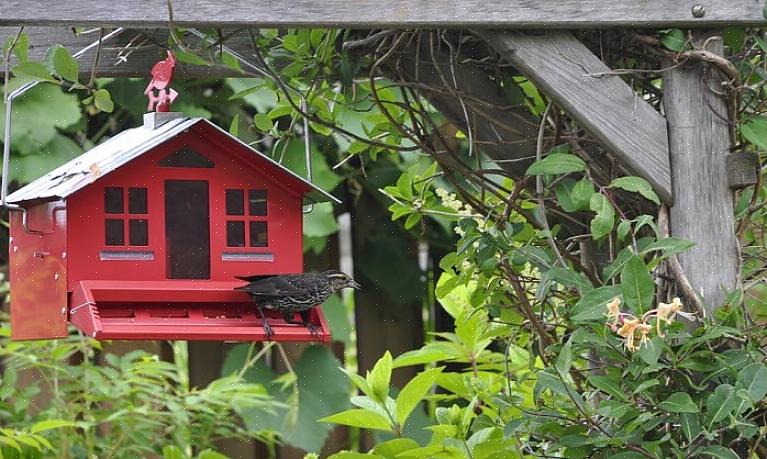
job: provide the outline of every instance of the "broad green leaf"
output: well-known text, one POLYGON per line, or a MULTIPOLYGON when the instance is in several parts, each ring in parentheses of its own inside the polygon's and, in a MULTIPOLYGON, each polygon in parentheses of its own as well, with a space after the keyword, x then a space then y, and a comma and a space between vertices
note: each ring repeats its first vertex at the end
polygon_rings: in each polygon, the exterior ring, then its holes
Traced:
POLYGON ((392 369, 392 357, 388 350, 377 362, 374 366, 373 369, 368 372, 366 379, 371 389, 370 397, 382 404, 385 403, 388 396, 392 369))
POLYGON ((707 420, 710 426, 724 419, 732 413, 737 406, 740 400, 733 386, 729 384, 720 384, 708 398, 706 404, 707 420))
POLYGON ((572 365, 573 357, 572 343, 573 339, 572 334, 569 340, 567 340, 560 350, 555 363, 555 367, 559 374, 564 377, 569 371, 572 365))
POLYGON ((392 430, 390 421, 384 417, 376 413, 363 409, 352 409, 319 419, 319 421, 323 422, 339 424, 362 428, 390 431, 392 430))
POLYGON ((752 143, 760 149, 764 150, 767 149, 767 117, 763 116, 755 116, 747 119, 747 120, 740 128, 741 133, 748 141, 752 143))
POLYGON ((229 459, 229 457, 225 455, 211 449, 205 449, 198 454, 197 459, 229 459))
POLYGON ((697 413, 680 413, 680 423, 684 434, 688 441, 694 440, 702 431, 700 421, 700 415, 697 413))
POLYGON ((613 227, 615 213, 612 205, 606 197, 600 193, 596 193, 592 195, 590 202, 590 209, 596 213, 595 217, 591 220, 590 227, 592 237, 596 240, 600 239, 610 233, 613 227))
POLYGON ((408 366, 425 364, 454 358, 454 355, 450 353, 443 347, 439 347, 432 345, 428 345, 419 349, 408 351, 399 355, 393 362, 393 368, 398 368, 408 366))
POLYGON ((578 209, 572 200, 572 190, 576 182, 571 179, 566 179, 558 182, 555 189, 555 192, 559 206, 566 212, 576 212, 578 209))
POLYGON ((660 408, 668 412, 677 413, 698 413, 700 408, 694 403, 689 394, 682 392, 675 392, 659 404, 660 408))
POLYGON ((594 186, 588 178, 584 177, 575 184, 571 193, 571 201, 577 210, 589 210, 591 198, 595 192, 594 186))
POLYGON ((622 400, 626 400, 626 395, 620 385, 620 382, 615 379, 608 376, 598 375, 590 375, 588 379, 589 383, 596 388, 612 396, 622 400))
POLYGON ((384 457, 376 454, 365 454, 357 452, 345 451, 341 451, 343 452, 336 453, 328 457, 327 459, 381 459, 384 457))
POLYGON ((314 204, 311 212, 303 214, 303 234, 308 237, 327 237, 335 233, 338 229, 338 225, 333 210, 333 205, 330 203, 322 203, 314 204))
POLYGON ((628 309, 636 313, 643 313, 651 308, 655 292, 655 284, 651 275, 647 267, 638 256, 632 256, 625 264, 621 273, 621 290, 623 295, 623 299, 628 309))
POLYGON ((75 422, 59 419, 49 419, 37 423, 32 426, 30 430, 33 433, 37 433, 49 430, 56 429, 64 427, 71 427, 75 426, 75 422))
POLYGON ((657 195, 653 190, 651 184, 641 177, 628 176, 614 179, 608 186, 612 188, 619 188, 630 192, 634 192, 659 205, 660 201, 657 195))
POLYGON ((647 344, 642 346, 637 352, 638 356, 650 367, 654 367, 657 363, 664 349, 664 340, 656 335, 647 344))
POLYGON ((114 103, 108 90, 104 89, 100 89, 95 91, 93 95, 94 100, 94 104, 96 108, 103 112, 110 113, 114 110, 114 103))
POLYGON ((57 82, 51 75, 48 69, 42 64, 38 62, 29 61, 17 65, 12 68, 13 74, 18 77, 24 77, 39 81, 57 82))
MULTIPOLYGON (((419 447, 419 444, 414 440, 410 438, 397 438, 377 444, 373 449, 374 453, 386 459, 396 459, 397 456, 402 453, 419 447)), ((369 459, 370 455, 365 457, 369 459)))
POLYGON ((255 127, 262 132, 269 132, 273 126, 273 122, 269 116, 263 113, 256 113, 253 119, 255 127))
POLYGON ((230 134, 235 137, 238 137, 239 133, 239 124, 240 120, 239 113, 238 113, 234 115, 230 124, 229 131, 230 134))
POLYGON ((673 51, 679 52, 684 48, 687 41, 685 34, 682 30, 676 28, 665 31, 661 33, 661 43, 667 48, 673 51))
MULTIPOLYGON (((13 49, 13 53, 14 53, 21 63, 28 62, 29 38, 27 33, 22 32, 19 37, 13 49)), ((13 38, 9 38, 9 40, 13 41, 13 38)))
POLYGON ((211 63, 196 54, 179 49, 175 49, 173 52, 178 61, 185 64, 197 65, 206 66, 211 66, 211 63))
POLYGON ((707 446, 694 451, 695 456, 708 456, 713 457, 719 459, 740 459, 738 455, 731 449, 721 446, 715 445, 713 446, 707 446))
POLYGON ((178 447, 174 445, 167 445, 162 448, 163 458, 166 459, 186 459, 187 457, 182 450, 178 447))
POLYGON ((621 290, 619 286, 604 286, 592 290, 585 294, 573 307, 571 311, 571 320, 576 323, 605 320, 606 304, 613 299, 621 295, 621 290))
POLYGON ((420 373, 408 382, 400 392, 396 400, 395 421, 402 427, 413 410, 423 399, 435 382, 437 378, 444 368, 440 367, 426 370, 420 373))
POLYGON ((570 154, 563 154, 556 153, 548 155, 544 158, 532 164, 526 171, 526 175, 552 175, 583 171, 586 169, 586 164, 580 157, 570 154))
POLYGON ((46 58, 50 70, 61 78, 74 83, 78 83, 79 71, 79 63, 70 53, 67 49, 62 46, 56 46, 49 49, 46 58))
POLYGON ((624 240, 631 230, 631 223, 626 220, 621 220, 616 229, 616 233, 619 240, 624 240))
POLYGON ((692 242, 681 238, 670 236, 651 243, 644 248, 641 252, 641 254, 646 254, 656 250, 661 253, 663 257, 668 257, 683 252, 696 245, 692 242))
POLYGON ((739 371, 736 384, 736 389, 745 389, 753 401, 761 401, 767 394, 767 367, 760 363, 755 363, 746 367, 739 371))

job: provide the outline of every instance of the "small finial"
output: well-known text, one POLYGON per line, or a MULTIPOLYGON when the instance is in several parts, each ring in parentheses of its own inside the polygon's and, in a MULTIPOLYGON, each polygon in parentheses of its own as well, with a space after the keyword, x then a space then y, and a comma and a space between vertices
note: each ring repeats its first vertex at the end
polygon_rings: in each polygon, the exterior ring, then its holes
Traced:
POLYGON ((177 62, 175 57, 169 49, 167 52, 167 58, 156 63, 151 70, 152 79, 149 83, 144 92, 148 96, 149 100, 147 111, 168 112, 171 104, 179 94, 169 86, 172 80, 174 70, 177 62), (157 94, 154 93, 156 88, 157 94))

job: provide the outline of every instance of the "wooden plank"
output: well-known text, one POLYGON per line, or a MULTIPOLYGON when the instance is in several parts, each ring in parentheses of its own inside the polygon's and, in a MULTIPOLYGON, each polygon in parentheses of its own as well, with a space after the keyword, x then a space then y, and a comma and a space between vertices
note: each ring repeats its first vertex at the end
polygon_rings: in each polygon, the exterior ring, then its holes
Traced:
MULTIPOLYGON (((165 48, 168 42, 168 29, 128 29, 102 44, 97 65, 95 70, 98 77, 139 77, 148 78, 152 66, 158 61, 165 58, 165 48)), ((42 62, 49 47, 62 44, 72 54, 99 40, 97 30, 82 34, 75 34, 71 27, 57 26, 55 27, 25 27, 24 32, 28 34, 30 44, 29 59, 42 62)), ((222 64, 207 66, 178 63, 175 72, 175 78, 214 78, 242 76, 242 74, 222 64)), ((199 43, 199 39, 187 34, 183 39, 187 45, 194 48, 200 48, 199 55, 209 62, 218 62, 217 47, 199 43)), ((248 53, 251 47, 247 34, 243 32, 227 36, 226 44, 243 53, 248 53)), ((95 48, 79 58, 81 78, 87 81, 91 74, 96 53, 95 48)), ((0 27, 0 42, 4 43, 18 33, 19 27, 0 27)), ((14 65, 17 59, 13 56, 11 61, 14 65)))
MULTIPOLYGON (((317 27, 497 27, 577 28, 626 26, 636 27, 697 26, 719 24, 760 24, 764 22, 762 11, 765 2, 759 0, 616 0, 608 2, 601 0, 389 0, 286 0, 222 2, 218 0, 173 0, 174 21, 177 26, 238 26, 283 27, 294 26, 317 27), (697 9, 693 14, 693 6, 702 5, 703 15, 697 9)), ((134 27, 162 27, 168 24, 168 10, 166 0, 125 0, 118 2, 106 2, 102 0, 59 1, 27 0, 2 0, 0 24, 15 25, 21 24, 56 25, 86 24, 93 25, 118 25, 134 27)))
MULTIPOLYGON (((696 244, 692 249, 679 255, 678 259, 693 289, 702 297, 705 310, 709 315, 724 302, 727 291, 736 288, 739 270, 738 242, 734 232, 733 194, 729 187, 726 165, 730 143, 727 123, 718 114, 727 112, 724 100, 711 90, 710 86, 717 87, 718 76, 700 64, 682 68, 677 66, 664 75, 664 105, 668 124, 671 164, 674 175, 673 179, 674 205, 670 210, 670 234, 692 241, 696 244)), ((712 41, 708 50, 722 54, 722 40, 712 41)))
POLYGON ((663 117, 647 103, 636 95, 628 85, 617 76, 595 76, 611 70, 568 31, 533 34, 511 31, 476 31, 483 38, 548 96, 595 136, 613 153, 628 170, 650 182, 663 200, 670 203, 672 199, 666 123, 663 117))

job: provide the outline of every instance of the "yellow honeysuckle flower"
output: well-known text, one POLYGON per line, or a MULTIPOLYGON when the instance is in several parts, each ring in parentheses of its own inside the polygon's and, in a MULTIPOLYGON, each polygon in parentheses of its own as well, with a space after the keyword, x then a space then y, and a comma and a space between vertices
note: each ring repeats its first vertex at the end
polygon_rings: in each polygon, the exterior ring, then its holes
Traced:
POLYGON ((635 335, 636 327, 640 324, 640 320, 636 318, 631 319, 629 318, 625 318, 622 326, 618 329, 617 334, 624 338, 626 348, 631 351, 638 349, 634 344, 635 335))
POLYGON ((620 307, 621 301, 619 297, 615 297, 612 301, 607 304, 607 311, 605 314, 608 318, 608 323, 611 322, 615 323, 619 320, 621 312, 620 307))
POLYGON ((664 337, 660 325, 662 321, 668 324, 673 323, 676 315, 680 312, 683 307, 683 305, 678 297, 674 297, 671 303, 667 303, 659 302, 655 313, 657 320, 656 325, 658 336, 664 337))

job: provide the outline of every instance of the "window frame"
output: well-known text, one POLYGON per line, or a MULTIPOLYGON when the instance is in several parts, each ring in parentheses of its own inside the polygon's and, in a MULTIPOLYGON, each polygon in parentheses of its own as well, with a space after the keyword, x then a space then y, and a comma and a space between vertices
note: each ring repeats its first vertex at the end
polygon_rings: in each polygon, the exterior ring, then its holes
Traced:
POLYGON ((121 185, 109 185, 103 187, 101 195, 103 200, 102 203, 101 214, 104 220, 102 244, 106 251, 125 250, 141 250, 145 251, 151 246, 150 230, 149 187, 145 186, 121 185), (122 244, 108 244, 107 224, 106 221, 122 221, 122 244), (134 235, 131 231, 131 221, 144 221, 146 230, 145 239, 147 244, 141 245, 135 245, 131 244, 134 235), (119 189, 122 200, 121 212, 107 212, 107 196, 109 190, 119 189), (144 198, 143 209, 146 212, 140 213, 131 212, 131 190, 143 190, 144 198))
POLYGON ((248 187, 241 188, 225 186, 223 189, 224 199, 223 211, 224 215, 224 237, 223 246, 226 251, 261 251, 268 250, 271 246, 270 242, 269 219, 269 190, 265 187, 260 188, 248 187), (242 240, 244 245, 240 246, 235 246, 229 245, 229 237, 228 230, 230 222, 242 222, 244 232, 242 240), (266 241, 265 245, 252 245, 250 227, 252 222, 261 222, 265 223, 266 241), (236 191, 241 193, 243 199, 242 206, 242 214, 228 214, 227 196, 230 191, 236 191), (265 203, 263 215, 251 215, 251 209, 250 192, 263 192, 263 200, 265 203))

